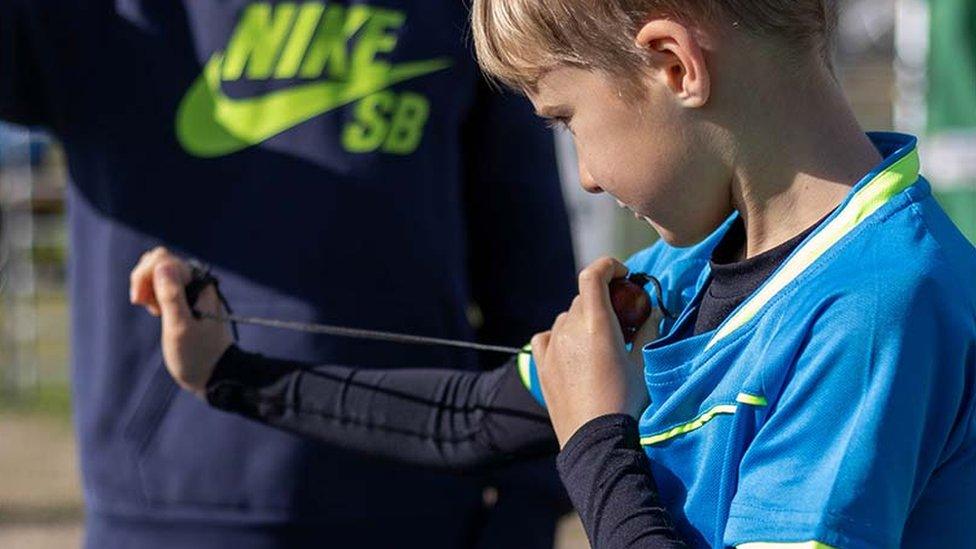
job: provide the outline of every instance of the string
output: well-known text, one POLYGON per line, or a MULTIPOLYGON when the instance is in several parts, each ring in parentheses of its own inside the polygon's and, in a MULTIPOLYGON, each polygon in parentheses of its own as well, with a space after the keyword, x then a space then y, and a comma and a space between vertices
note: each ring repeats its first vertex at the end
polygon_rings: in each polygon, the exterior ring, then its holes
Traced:
POLYGON ((487 344, 375 330, 362 329, 316 323, 309 323, 231 314, 217 314, 196 311, 196 317, 215 321, 236 323, 335 336, 406 344, 440 346, 459 348, 487 352, 492 352, 508 354, 531 354, 531 351, 505 346, 487 344))
MULTIPOLYGON (((283 320, 234 314, 223 294, 220 290, 218 281, 211 273, 209 267, 195 261, 189 261, 192 273, 191 281, 186 288, 186 296, 194 318, 230 323, 232 328, 235 341, 239 340, 237 324, 251 325, 341 337, 406 344, 450 347, 485 352, 501 353, 510 355, 523 354, 531 354, 530 350, 513 347, 385 331, 356 328, 326 324, 283 320), (195 309, 195 303, 200 294, 208 285, 213 285, 219 300, 227 312, 223 314, 204 312, 195 309)), ((667 318, 673 318, 672 313, 665 308, 663 301, 663 290, 660 283, 655 277, 641 273, 635 273, 631 275, 633 281, 641 286, 652 283, 657 294, 657 306, 667 318)))

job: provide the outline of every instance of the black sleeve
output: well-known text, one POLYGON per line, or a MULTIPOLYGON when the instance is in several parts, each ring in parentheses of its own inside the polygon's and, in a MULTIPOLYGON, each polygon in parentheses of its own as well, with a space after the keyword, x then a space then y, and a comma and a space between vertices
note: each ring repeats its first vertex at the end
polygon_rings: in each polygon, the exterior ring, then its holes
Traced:
POLYGON ((660 502, 647 457, 640 445, 636 420, 627 415, 615 414, 593 419, 578 430, 569 440, 557 458, 558 469, 572 501, 580 515, 586 532, 593 547, 601 549, 641 548, 674 548, 686 547, 673 527, 668 513, 660 502))
POLYGON ((439 468, 468 470, 497 465, 516 458, 553 454, 559 449, 547 415, 521 384, 514 361, 487 372, 405 369, 390 370, 358 369, 339 366, 312 366, 264 357, 232 347, 222 356, 207 387, 207 399, 212 406, 346 449, 388 459, 439 468))
MULTIPOLYGON (((443 469, 467 470, 497 465, 516 459, 556 453, 557 443, 547 415, 521 383, 514 360, 494 370, 478 373, 442 369, 432 370, 405 369, 391 370, 358 369, 338 366, 310 366, 248 353, 233 345, 223 354, 207 387, 207 400, 212 406, 343 448, 387 459, 443 469)), ((594 547, 602 549, 684 547, 658 498, 646 456, 639 445, 636 422, 626 414, 598 417, 577 430, 557 459, 560 474, 594 547)))

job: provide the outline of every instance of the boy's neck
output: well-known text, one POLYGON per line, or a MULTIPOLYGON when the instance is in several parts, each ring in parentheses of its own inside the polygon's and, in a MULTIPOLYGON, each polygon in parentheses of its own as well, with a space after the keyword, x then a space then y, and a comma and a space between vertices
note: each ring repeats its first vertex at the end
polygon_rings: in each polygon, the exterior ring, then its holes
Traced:
POLYGON ((733 205, 743 218, 746 230, 745 259, 769 250, 801 233, 838 206, 856 183, 882 160, 879 153, 863 132, 836 81, 825 70, 795 95, 757 104, 742 143, 737 147, 732 186, 733 205))

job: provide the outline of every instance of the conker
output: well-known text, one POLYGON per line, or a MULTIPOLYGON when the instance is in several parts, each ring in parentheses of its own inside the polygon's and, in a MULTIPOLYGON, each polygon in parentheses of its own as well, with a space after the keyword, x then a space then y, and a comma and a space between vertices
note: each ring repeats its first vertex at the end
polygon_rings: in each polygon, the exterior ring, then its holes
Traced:
POLYGON ((643 273, 631 273, 628 277, 613 279, 609 285, 609 290, 612 306, 622 330, 625 342, 632 343, 639 329, 651 315, 652 309, 650 297, 644 288, 650 279, 643 273))

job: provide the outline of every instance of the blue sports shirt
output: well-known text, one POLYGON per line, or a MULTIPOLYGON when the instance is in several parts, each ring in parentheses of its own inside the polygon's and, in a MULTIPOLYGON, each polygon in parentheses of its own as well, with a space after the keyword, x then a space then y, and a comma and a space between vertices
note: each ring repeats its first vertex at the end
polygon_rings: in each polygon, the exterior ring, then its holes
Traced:
MULTIPOLYGON (((628 268, 660 275, 669 307, 683 311, 676 321, 662 321, 662 337, 644 348, 646 384, 651 403, 640 419, 641 438, 663 501, 686 539, 698 546, 876 548, 906 546, 975 547, 976 535, 976 252, 935 202, 928 183, 920 177, 916 140, 903 134, 870 134, 885 160, 854 187, 843 203, 792 253, 770 278, 715 330, 689 337, 709 270, 708 259, 731 222, 694 247, 681 249, 660 243, 630 258, 628 268)), ((522 365, 523 382, 542 400, 534 365, 527 359, 522 365)))

